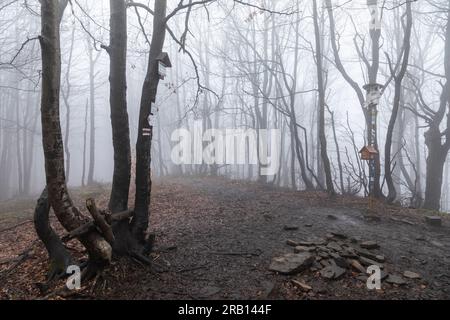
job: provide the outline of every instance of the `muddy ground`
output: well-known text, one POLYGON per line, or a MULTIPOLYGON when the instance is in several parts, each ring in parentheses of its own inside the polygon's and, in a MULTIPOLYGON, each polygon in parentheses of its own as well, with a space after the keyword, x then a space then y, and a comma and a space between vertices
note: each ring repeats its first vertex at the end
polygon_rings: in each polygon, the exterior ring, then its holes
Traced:
MULTIPOLYGON (((157 237, 155 250, 152 254, 153 266, 146 267, 127 259, 115 261, 102 280, 88 285, 80 292, 65 298, 78 299, 331 299, 450 299, 450 220, 444 217, 444 227, 430 227, 424 221, 424 212, 380 205, 375 205, 375 213, 367 210, 367 200, 348 197, 328 198, 325 194, 314 192, 296 192, 253 183, 241 182, 218 178, 171 178, 154 184, 152 203, 151 230, 157 237), (383 283, 382 290, 369 291, 356 274, 349 271, 339 280, 324 280, 318 272, 306 271, 298 275, 286 276, 275 274, 268 270, 272 258, 294 251, 285 240, 308 241, 324 238, 329 232, 339 232, 356 239, 376 241, 380 246, 379 253, 386 256, 386 272, 400 276, 405 271, 420 273, 420 280, 407 280, 406 285, 399 286, 383 283), (307 292, 294 285, 292 279, 299 280, 313 288, 307 292), (286 231, 284 227, 298 227, 298 230, 286 231)), ((40 293, 35 283, 44 282, 47 263, 45 251, 36 238, 30 219, 33 201, 22 201, 18 211, 18 202, 0 203, 0 299, 62 298, 40 293), (24 260, 10 260, 30 248, 24 260), (18 221, 25 223, 12 229, 4 230, 9 226, 17 225, 18 221)), ((75 193, 75 197, 81 206, 83 199, 94 194, 102 207, 107 203, 108 190, 99 188, 75 193)), ((76 256, 82 256, 81 248, 75 240, 68 245, 76 256)))

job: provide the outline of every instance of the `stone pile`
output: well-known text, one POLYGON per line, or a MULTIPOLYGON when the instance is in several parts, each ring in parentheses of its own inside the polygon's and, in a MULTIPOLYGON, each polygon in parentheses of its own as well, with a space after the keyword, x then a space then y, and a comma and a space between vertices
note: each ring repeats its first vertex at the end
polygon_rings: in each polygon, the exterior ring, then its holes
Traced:
POLYGON ((389 275, 385 269, 386 257, 379 252, 380 247, 375 241, 360 241, 356 239, 350 238, 343 234, 335 233, 330 233, 323 239, 315 241, 299 241, 287 240, 286 244, 293 248, 294 253, 289 253, 279 257, 274 258, 271 263, 269 269, 274 272, 285 275, 293 275, 308 270, 314 272, 318 272, 320 276, 328 280, 336 280, 342 277, 346 274, 355 274, 357 278, 363 281, 367 278, 367 268, 374 265, 380 267, 381 271, 381 278, 390 284, 402 285, 407 282, 403 278, 413 279, 417 279, 421 277, 417 274, 412 272, 406 271, 403 276, 389 275))

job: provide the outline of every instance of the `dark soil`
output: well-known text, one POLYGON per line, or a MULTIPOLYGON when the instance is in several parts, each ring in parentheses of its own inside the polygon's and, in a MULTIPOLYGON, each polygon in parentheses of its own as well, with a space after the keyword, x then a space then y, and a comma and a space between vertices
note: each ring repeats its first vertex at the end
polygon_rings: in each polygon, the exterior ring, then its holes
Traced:
MULTIPOLYGON (((148 268, 126 258, 116 262, 105 272, 104 279, 88 285, 73 298, 130 299, 450 299, 450 220, 444 217, 444 227, 431 227, 425 224, 423 212, 379 205, 371 213, 367 209, 367 200, 347 197, 330 198, 325 194, 314 192, 296 192, 257 184, 217 178, 171 178, 154 184, 152 203, 151 232, 156 234, 156 247, 152 254, 153 266, 148 268), (405 270, 421 274, 421 280, 407 280, 405 287, 383 283, 382 290, 369 292, 365 283, 357 279, 357 275, 348 271, 343 278, 333 281, 323 279, 318 272, 309 271, 293 276, 277 275, 267 269, 273 257, 293 252, 293 248, 286 245, 286 240, 304 241, 322 239, 330 232, 339 232, 355 239, 376 241, 380 246, 379 252, 387 257, 386 269, 389 274, 401 275, 405 270), (294 278, 314 288, 309 292, 304 292, 291 282, 294 278), (298 231, 286 231, 284 227, 298 227, 298 231)), ((47 258, 41 244, 37 242, 27 259, 5 275, 0 275, 0 299, 31 299, 43 297, 34 283, 44 281, 47 268, 47 258)), ((26 223, 12 230, 0 232, 0 271, 13 267, 15 262, 5 262, 27 249, 36 239, 32 224, 26 223)), ((79 257, 82 249, 74 240, 70 245, 79 257)), ((103 191, 104 199, 99 204, 106 204, 107 191, 103 191)), ((6 226, 0 221, 0 230, 6 226)))

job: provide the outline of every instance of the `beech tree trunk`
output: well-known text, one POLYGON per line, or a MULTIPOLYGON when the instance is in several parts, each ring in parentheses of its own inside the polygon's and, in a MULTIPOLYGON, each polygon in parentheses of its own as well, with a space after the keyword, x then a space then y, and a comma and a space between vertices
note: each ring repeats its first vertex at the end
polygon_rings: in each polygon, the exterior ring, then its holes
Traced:
MULTIPOLYGON (((127 106, 126 58, 127 50, 127 21, 126 2, 123 0, 110 0, 110 9, 111 13, 110 22, 110 45, 106 49, 110 57, 110 102, 112 131, 114 154, 114 169, 112 187, 109 204, 109 207, 112 213, 122 212, 128 210, 128 202, 131 173, 131 155, 129 121, 127 106)), ((114 223, 113 227, 115 238, 114 246, 114 251, 121 254, 125 254, 128 250, 128 239, 130 235, 128 221, 125 220, 114 223)))
POLYGON ((150 167, 151 169, 151 148, 153 132, 148 136, 143 136, 143 127, 147 124, 149 115, 152 113, 151 106, 156 100, 157 91, 160 78, 158 71, 158 64, 157 57, 161 54, 165 40, 166 28, 166 18, 167 0, 159 0, 155 2, 154 12, 153 29, 147 72, 143 86, 140 107, 138 136, 136 146, 136 183, 135 212, 133 220, 133 233, 140 242, 145 242, 146 231, 148 227, 150 208, 150 204, 151 184, 152 186, 150 167))
MULTIPOLYGON (((67 231, 71 231, 83 225, 88 221, 73 204, 68 192, 65 178, 63 141, 60 123, 60 102, 61 61, 60 40, 60 20, 68 1, 48 0, 41 0, 41 24, 42 32, 39 38, 42 51, 42 82, 41 113, 43 148, 44 152, 46 181, 48 190, 49 201, 58 219, 67 231)), ((94 230, 79 238, 88 251, 90 266, 95 269, 104 266, 110 262, 111 256, 111 246, 94 230)))
POLYGON ((65 276, 66 274, 67 267, 71 265, 72 261, 72 257, 56 233, 51 226, 49 216, 50 208, 48 200, 48 194, 46 188, 41 195, 36 206, 34 214, 34 223, 36 232, 39 238, 44 244, 49 255, 50 263, 50 270, 47 277, 48 281, 65 276))

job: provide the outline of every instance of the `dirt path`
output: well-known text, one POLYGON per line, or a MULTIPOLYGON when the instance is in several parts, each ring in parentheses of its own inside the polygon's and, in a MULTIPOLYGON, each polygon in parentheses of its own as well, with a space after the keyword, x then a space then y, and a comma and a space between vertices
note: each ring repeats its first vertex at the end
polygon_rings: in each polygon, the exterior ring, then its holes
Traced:
MULTIPOLYGON (((376 217, 368 217, 358 208, 365 205, 363 201, 330 200, 323 194, 274 189, 256 184, 209 178, 178 178, 155 184, 151 215, 152 231, 157 235, 157 244, 153 255, 154 265, 150 270, 131 262, 124 264, 115 263, 106 277, 105 287, 96 289, 92 296, 104 298, 151 299, 349 299, 403 299, 407 298, 450 299, 450 224, 447 219, 442 228, 434 229, 425 225, 422 217, 414 213, 404 213, 400 210, 388 210, 376 217), (293 251, 286 244, 287 239, 300 241, 315 240, 325 237, 328 232, 339 232, 353 238, 377 241, 381 247, 380 251, 387 257, 386 270, 400 275, 405 270, 417 272, 422 276, 422 280, 409 280, 406 286, 398 287, 383 283, 383 290, 375 292, 366 290, 365 284, 349 273, 339 280, 327 281, 310 271, 297 276, 281 276, 267 270, 272 258, 293 251), (308 293, 302 292, 291 284, 291 279, 300 279, 314 289, 308 293), (297 231, 285 231, 284 226, 297 226, 297 231)), ((26 294, 30 297, 38 294, 31 284, 21 291, 17 286, 19 277, 22 284, 44 277, 38 266, 45 266, 41 251, 37 251, 35 257, 12 274, 4 288, 0 285, 0 297, 4 298, 26 294), (22 271, 33 266, 33 273, 22 271)), ((4 236, 0 235, 0 242, 4 243, 4 236)), ((24 225, 20 230, 29 230, 24 225)))

